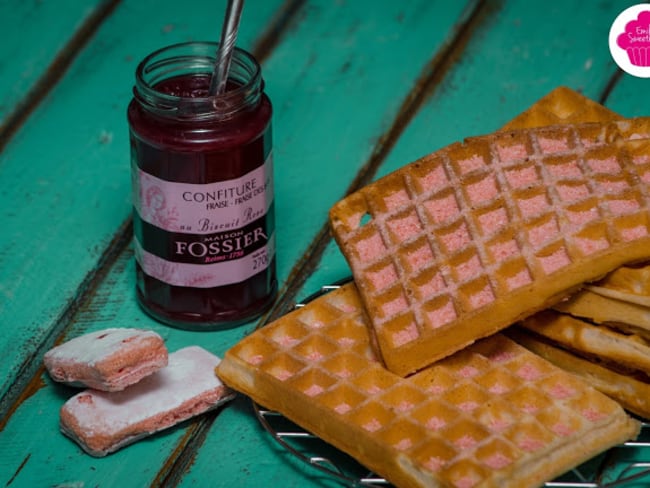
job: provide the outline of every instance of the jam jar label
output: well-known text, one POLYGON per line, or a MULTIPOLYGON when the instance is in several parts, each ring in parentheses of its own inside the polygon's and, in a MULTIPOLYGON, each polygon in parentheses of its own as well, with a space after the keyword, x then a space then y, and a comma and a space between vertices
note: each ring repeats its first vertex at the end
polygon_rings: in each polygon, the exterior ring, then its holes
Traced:
POLYGON ((136 167, 133 172, 134 232, 134 244, 135 256, 145 273, 171 285, 204 288, 210 288, 244 281, 268 267, 275 253, 275 239, 273 213, 273 179, 272 156, 270 153, 264 164, 240 178, 206 184, 195 184, 166 181, 147 173, 136 167))

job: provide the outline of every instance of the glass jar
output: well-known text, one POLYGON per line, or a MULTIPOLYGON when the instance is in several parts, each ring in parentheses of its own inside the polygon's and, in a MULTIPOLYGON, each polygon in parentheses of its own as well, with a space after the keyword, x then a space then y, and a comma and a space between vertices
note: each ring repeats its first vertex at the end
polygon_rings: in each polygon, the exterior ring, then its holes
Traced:
POLYGON ((133 98, 128 107, 133 191, 133 216, 137 298, 143 309, 155 318, 172 326, 194 330, 211 330, 239 325, 260 315, 270 307, 277 293, 271 119, 273 106, 264 92, 260 66, 250 54, 235 48, 225 93, 209 97, 209 86, 218 43, 190 42, 167 47, 150 54, 137 67, 133 98))

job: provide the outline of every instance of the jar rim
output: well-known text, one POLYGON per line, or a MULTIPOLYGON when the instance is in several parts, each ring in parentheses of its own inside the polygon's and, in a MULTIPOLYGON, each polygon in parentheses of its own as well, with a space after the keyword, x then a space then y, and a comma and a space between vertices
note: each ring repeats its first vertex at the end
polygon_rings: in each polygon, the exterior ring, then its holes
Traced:
POLYGON ((259 96, 262 90, 261 69, 256 59, 248 52, 238 47, 234 48, 228 79, 235 81, 234 86, 215 96, 185 96, 166 93, 155 89, 158 83, 183 74, 205 75, 211 76, 216 62, 219 43, 211 41, 188 41, 167 46, 152 52, 143 59, 136 68, 134 94, 139 101, 152 109, 160 115, 167 114, 171 116, 214 116, 216 111, 222 116, 229 116, 237 111, 253 97, 259 96))

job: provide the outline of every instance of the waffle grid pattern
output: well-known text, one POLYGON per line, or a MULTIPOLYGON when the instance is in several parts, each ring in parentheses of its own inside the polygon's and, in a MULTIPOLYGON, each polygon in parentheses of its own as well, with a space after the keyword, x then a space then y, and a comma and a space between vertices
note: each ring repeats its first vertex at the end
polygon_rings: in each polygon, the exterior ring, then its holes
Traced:
POLYGON ((222 379, 266 407, 277 411, 345 452, 398 486, 428 485, 467 488, 478 486, 536 486, 630 435, 634 428, 618 405, 576 379, 500 335, 493 336, 406 379, 387 371, 376 358, 369 342, 365 315, 354 285, 346 285, 248 336, 228 351, 217 370, 222 379), (591 436, 586 446, 583 436, 591 436))
POLYGON ((523 130, 473 138, 430 155, 375 182, 338 203, 331 212, 332 230, 352 269, 377 334, 383 358, 390 370, 405 375, 513 322, 521 313, 545 307, 549 298, 609 271, 623 262, 583 265, 585 258, 597 263, 601 257, 610 256, 631 243, 650 242, 649 194, 647 185, 650 181, 649 123, 645 118, 632 126, 629 121, 523 130), (427 357, 407 353, 404 348, 425 341, 427 357), (464 337, 455 327, 461 322, 476 336, 464 337))

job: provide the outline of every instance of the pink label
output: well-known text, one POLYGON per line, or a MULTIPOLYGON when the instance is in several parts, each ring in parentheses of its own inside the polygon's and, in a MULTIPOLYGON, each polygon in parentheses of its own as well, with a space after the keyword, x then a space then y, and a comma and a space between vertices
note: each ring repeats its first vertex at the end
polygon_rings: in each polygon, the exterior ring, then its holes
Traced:
POLYGON ((166 181, 147 173, 136 167, 133 172, 134 218, 134 239, 135 257, 145 273, 170 285, 203 288, 212 288, 243 281, 268 268, 275 254, 275 238, 273 220, 269 214, 273 201, 273 178, 272 157, 270 153, 264 164, 240 178, 208 184, 194 184, 166 181))
POLYGON ((160 179, 137 168, 134 177, 133 184, 134 206, 142 220, 167 231, 197 234, 207 234, 237 229, 264 216, 267 212, 273 199, 273 176, 272 155, 269 155, 264 164, 240 178, 208 184, 196 184, 173 182, 160 179))

